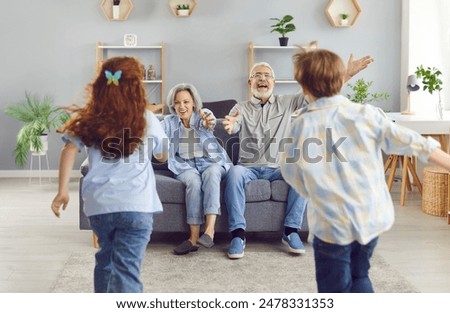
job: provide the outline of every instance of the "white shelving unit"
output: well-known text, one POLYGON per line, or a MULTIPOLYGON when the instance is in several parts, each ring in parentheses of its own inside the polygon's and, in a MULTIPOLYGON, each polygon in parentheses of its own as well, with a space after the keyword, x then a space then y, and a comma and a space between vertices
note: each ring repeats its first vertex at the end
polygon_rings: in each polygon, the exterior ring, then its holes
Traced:
MULTIPOLYGON (((295 46, 276 46, 258 45, 254 45, 253 42, 249 42, 248 47, 248 68, 247 75, 255 63, 255 58, 257 58, 258 52, 268 52, 274 54, 274 58, 278 53, 280 57, 286 57, 286 63, 290 61, 290 66, 292 69, 292 63, 291 58, 284 54, 285 52, 292 54, 299 48, 295 46)), ((292 77, 286 78, 278 78, 277 71, 274 67, 274 70, 276 74, 275 85, 282 85, 299 84, 292 77)), ((258 58, 258 62, 266 62, 273 66, 269 60, 259 60, 258 58)), ((249 99, 251 96, 250 85, 248 88, 248 93, 249 99)))
MULTIPOLYGON (((133 56, 139 59, 141 58, 138 52, 150 53, 152 51, 159 51, 160 55, 159 58, 158 79, 154 80, 143 79, 143 83, 149 86, 149 93, 148 91, 149 98, 159 87, 160 95, 160 99, 156 100, 161 104, 165 103, 164 102, 164 87, 165 83, 164 62, 164 50, 165 46, 163 42, 159 45, 131 46, 109 45, 105 45, 101 42, 99 40, 96 44, 96 62, 97 70, 101 68, 101 65, 104 59, 108 58, 108 52, 111 50, 115 50, 124 51, 119 53, 120 54, 115 53, 115 56, 120 55, 133 56)), ((149 99, 149 100, 152 103, 156 102, 149 99)))

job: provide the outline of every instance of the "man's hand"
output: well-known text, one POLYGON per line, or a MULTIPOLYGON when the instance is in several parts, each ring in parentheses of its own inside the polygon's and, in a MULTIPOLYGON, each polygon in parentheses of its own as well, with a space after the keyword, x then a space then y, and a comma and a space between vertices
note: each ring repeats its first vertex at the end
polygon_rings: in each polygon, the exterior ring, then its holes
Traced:
POLYGON ((370 56, 365 56, 357 60, 353 60, 353 54, 351 54, 348 61, 347 68, 347 72, 346 81, 347 81, 362 70, 368 67, 368 65, 372 63, 374 61, 372 57, 370 56))
POLYGON ((239 114, 239 111, 237 110, 230 115, 226 115, 224 118, 223 124, 224 128, 228 134, 231 134, 232 131, 235 123, 239 114))
POLYGON ((203 121, 203 125, 204 127, 213 131, 216 125, 216 119, 214 115, 211 112, 205 113, 205 111, 201 110, 200 113, 201 118, 203 121))
POLYGON ((62 209, 65 210, 69 201, 69 197, 68 193, 63 193, 65 194, 58 193, 55 197, 51 205, 51 208, 56 217, 60 218, 60 209, 62 205, 62 209))

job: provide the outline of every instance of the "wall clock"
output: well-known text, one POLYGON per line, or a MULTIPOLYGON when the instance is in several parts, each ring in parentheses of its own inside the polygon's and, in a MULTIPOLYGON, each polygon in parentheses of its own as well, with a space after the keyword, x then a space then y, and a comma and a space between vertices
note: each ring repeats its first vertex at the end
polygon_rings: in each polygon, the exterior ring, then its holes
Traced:
POLYGON ((124 37, 124 46, 131 47, 135 47, 137 44, 137 35, 135 34, 125 34, 124 37))

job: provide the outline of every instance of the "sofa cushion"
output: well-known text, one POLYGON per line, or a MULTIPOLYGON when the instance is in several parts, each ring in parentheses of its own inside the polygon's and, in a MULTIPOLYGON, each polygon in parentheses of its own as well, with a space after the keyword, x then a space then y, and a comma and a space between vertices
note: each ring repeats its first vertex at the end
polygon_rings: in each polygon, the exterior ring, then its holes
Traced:
POLYGON ((287 200, 288 193, 289 189, 289 185, 283 180, 276 180, 271 182, 271 192, 272 200, 275 201, 282 202, 286 202, 287 200))
POLYGON ((249 182, 246 187, 246 202, 260 202, 269 200, 271 196, 270 183, 268 180, 265 180, 260 179, 249 182))
POLYGON ((159 197, 162 203, 176 203, 181 204, 185 203, 185 187, 183 183, 174 178, 170 175, 164 175, 159 172, 156 176, 156 186, 159 197))
MULTIPOLYGON (((170 171, 163 171, 159 170, 155 171, 156 177, 156 185, 158 194, 162 203, 166 203, 185 204, 185 187, 183 183, 174 178, 170 171)), ((246 191, 246 202, 260 202, 270 200, 271 194, 271 183, 266 180, 255 180, 247 184, 246 191)), ((224 203, 223 195, 225 184, 225 180, 223 180, 221 184, 221 202, 224 203)))
POLYGON ((153 155, 152 158, 152 166, 155 171, 158 170, 168 170, 168 162, 161 162, 157 160, 153 155))
POLYGON ((222 118, 230 112, 230 111, 237 102, 236 100, 232 99, 228 99, 226 100, 215 101, 209 102, 203 102, 203 107, 208 109, 212 111, 214 115, 218 118, 222 118))
POLYGON ((239 137, 238 133, 236 134, 230 135, 224 130, 223 123, 224 119, 219 118, 217 121, 217 125, 214 131, 214 134, 220 144, 224 147, 233 164, 236 165, 238 161, 239 157, 239 137))

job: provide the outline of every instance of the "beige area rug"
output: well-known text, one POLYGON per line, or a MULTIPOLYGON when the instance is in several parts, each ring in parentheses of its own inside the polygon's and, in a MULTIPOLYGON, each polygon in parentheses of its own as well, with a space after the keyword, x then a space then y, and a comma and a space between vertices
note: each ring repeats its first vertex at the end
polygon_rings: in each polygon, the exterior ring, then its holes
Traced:
MULTIPOLYGON (((226 255, 227 244, 217 245, 210 249, 201 248, 196 252, 183 256, 172 255, 173 246, 165 244, 150 245, 145 258, 141 275, 145 292, 166 293, 180 293, 184 292, 205 293, 213 292, 260 293, 316 293, 313 253, 311 246, 307 245, 307 254, 300 256, 294 256, 282 251, 282 245, 274 243, 262 244, 254 244, 248 243, 244 258, 237 260, 229 260, 226 255)), ((93 291, 93 278, 94 256, 95 250, 87 247, 86 251, 72 253, 68 259, 54 286, 52 291, 58 293, 88 293, 93 291)), ((372 265, 370 276, 376 292, 387 293, 395 293, 418 292, 413 286, 379 256, 375 255, 372 259, 372 265)))

